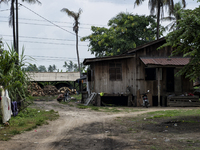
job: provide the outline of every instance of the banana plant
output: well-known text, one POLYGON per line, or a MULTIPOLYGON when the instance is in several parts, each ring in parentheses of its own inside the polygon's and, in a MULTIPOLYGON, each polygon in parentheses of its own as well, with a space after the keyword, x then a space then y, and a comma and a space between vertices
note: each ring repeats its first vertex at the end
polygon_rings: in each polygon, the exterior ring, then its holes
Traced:
POLYGON ((29 78, 23 67, 26 66, 27 60, 25 55, 24 54, 24 48, 22 49, 22 53, 19 58, 18 56, 18 52, 17 54, 13 47, 9 47, 8 45, 9 50, 4 50, 2 54, 0 56, 0 85, 2 85, 5 91, 6 88, 9 92, 9 97, 10 97, 12 101, 18 101, 25 98, 29 96, 28 89, 29 82, 29 78))

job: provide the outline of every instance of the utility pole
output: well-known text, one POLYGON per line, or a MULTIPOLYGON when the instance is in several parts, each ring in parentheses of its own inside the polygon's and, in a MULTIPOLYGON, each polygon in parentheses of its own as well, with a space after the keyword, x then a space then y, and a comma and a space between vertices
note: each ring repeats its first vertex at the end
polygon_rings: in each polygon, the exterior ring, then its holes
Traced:
POLYGON ((18 0, 16 0, 16 51, 19 55, 19 40, 18 27, 18 0))
POLYGON ((11 3, 11 7, 13 14, 12 15, 13 29, 13 44, 15 51, 16 49, 16 41, 15 28, 15 11, 14 4, 14 0, 12 0, 11 3))

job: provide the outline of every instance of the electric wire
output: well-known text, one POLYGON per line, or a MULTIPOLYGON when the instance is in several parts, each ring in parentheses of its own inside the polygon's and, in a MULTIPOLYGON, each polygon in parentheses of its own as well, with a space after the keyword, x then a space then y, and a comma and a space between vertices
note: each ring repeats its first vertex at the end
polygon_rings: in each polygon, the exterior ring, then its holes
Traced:
MULTIPOLYGON (((20 20, 29 20, 33 21, 44 22, 45 20, 32 19, 24 18, 17 18, 20 20)), ((80 25, 84 25, 95 26, 107 26, 107 25, 93 24, 80 23, 80 25)), ((73 22, 68 22, 54 21, 50 21, 53 22, 61 23, 68 24, 73 24, 73 22)), ((0 18, 9 18, 5 16, 4 16, 0 16, 0 18)))
POLYGON ((5 11, 9 11, 11 9, 7 9, 3 10, 0 10, 0 12, 5 11))
MULTIPOLYGON (((53 43, 45 42, 31 41, 22 41, 20 40, 19 42, 31 43, 35 43, 46 44, 50 44, 55 45, 53 44, 58 45, 62 45, 75 46, 75 44, 71 44, 59 43, 53 43)), ((2 40, 6 42, 7 41, 12 41, 14 40, 4 39, 2 40)), ((89 46, 87 45, 77 45, 80 46, 89 46)))
MULTIPOLYGON (((18 36, 21 38, 25 38, 38 39, 48 40, 52 40, 65 41, 76 41, 76 40, 62 39, 58 39, 54 38, 56 39, 52 38, 48 38, 40 37, 36 37, 22 36, 18 36)), ((12 37, 12 35, 8 35, 0 34, 0 36, 5 36, 12 37)), ((85 42, 87 41, 83 41, 81 42, 85 42)))
MULTIPOLYGON (((44 59, 42 58, 47 58, 52 59, 50 58, 59 59, 67 59, 65 58, 70 59, 76 59, 78 58, 68 57, 60 57, 50 56, 46 56, 32 55, 28 55, 26 56, 37 57, 44 59)), ((84 58, 79 58, 82 59, 86 59, 84 58)))
MULTIPOLYGON (((34 23, 20 22, 18 23, 23 24, 34 25, 47 26, 56 26, 54 25, 42 24, 34 23)), ((73 28, 71 26, 59 26, 62 27, 73 28)), ((90 28, 80 27, 78 28, 85 29, 92 29, 90 28)), ((9 22, 7 21, 1 21, 0 19, 0 22, 9 22)))
MULTIPOLYGON (((44 17, 33 11, 27 7, 20 3, 18 4, 21 6, 22 6, 33 13, 42 18, 48 22, 61 29, 73 35, 77 35, 67 30, 52 22, 44 17)), ((80 35, 79 37, 81 37, 80 35)))
MULTIPOLYGON (((77 58, 65 57, 59 57, 45 56, 39 56, 29 55, 25 55, 28 56, 35 59, 36 60, 38 60, 42 61, 40 60, 49 61, 66 61, 67 62, 71 60, 72 61, 77 61, 77 58)), ((82 61, 86 58, 80 58, 81 62, 82 61)))

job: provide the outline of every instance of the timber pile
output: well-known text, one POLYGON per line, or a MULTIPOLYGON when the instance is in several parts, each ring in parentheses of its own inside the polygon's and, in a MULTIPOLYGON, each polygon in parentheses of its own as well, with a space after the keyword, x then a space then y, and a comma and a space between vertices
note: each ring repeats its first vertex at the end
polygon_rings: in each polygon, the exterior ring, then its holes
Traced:
POLYGON ((58 93, 58 91, 56 87, 52 85, 46 85, 43 90, 44 90, 44 94, 47 95, 57 95, 58 93))
POLYGON ((76 94, 76 89, 71 89, 68 87, 61 87, 58 91, 59 94, 63 93, 61 94, 63 94, 67 92, 67 90, 70 95, 72 94, 76 94))
POLYGON ((31 95, 32 96, 45 96, 43 89, 36 83, 30 83, 32 84, 28 87, 28 91, 31 95))
POLYGON ((200 106, 200 104, 199 97, 197 96, 175 96, 168 98, 167 105, 171 107, 179 107, 177 106, 182 107, 189 107, 200 106))

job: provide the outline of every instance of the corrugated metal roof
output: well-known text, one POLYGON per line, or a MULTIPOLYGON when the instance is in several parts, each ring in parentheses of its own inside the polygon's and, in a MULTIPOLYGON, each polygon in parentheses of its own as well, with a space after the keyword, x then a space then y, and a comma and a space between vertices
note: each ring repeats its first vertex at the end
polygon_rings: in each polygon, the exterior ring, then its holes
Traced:
POLYGON ((108 60, 123 59, 135 57, 135 55, 118 55, 114 56, 110 56, 104 57, 90 58, 84 59, 83 64, 86 65, 87 65, 93 62, 103 61, 108 60))
POLYGON ((160 65, 164 66, 168 65, 177 66, 183 66, 189 63, 190 58, 150 58, 140 57, 140 58, 145 65, 160 65))
POLYGON ((158 44, 157 43, 166 41, 165 37, 164 37, 162 38, 161 38, 157 40, 152 41, 145 44, 139 46, 131 50, 129 50, 123 53, 128 53, 129 54, 137 51, 152 45, 154 44, 158 44))

